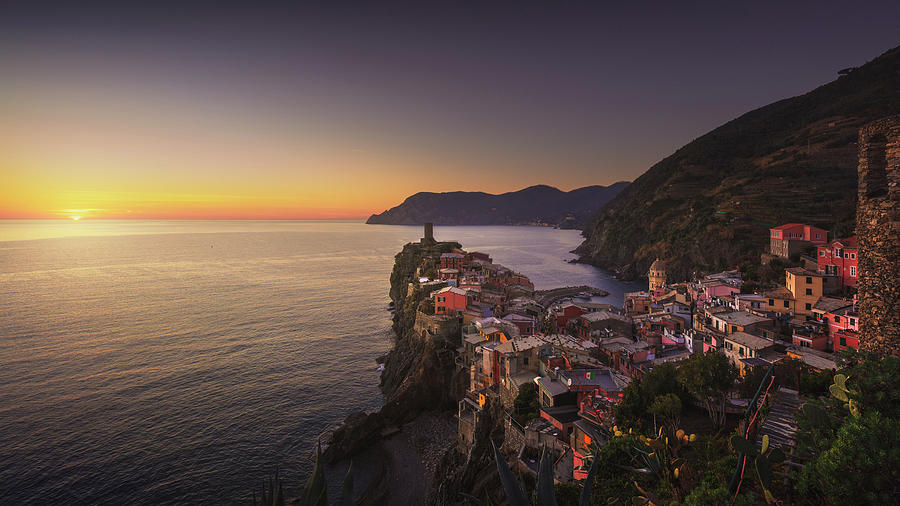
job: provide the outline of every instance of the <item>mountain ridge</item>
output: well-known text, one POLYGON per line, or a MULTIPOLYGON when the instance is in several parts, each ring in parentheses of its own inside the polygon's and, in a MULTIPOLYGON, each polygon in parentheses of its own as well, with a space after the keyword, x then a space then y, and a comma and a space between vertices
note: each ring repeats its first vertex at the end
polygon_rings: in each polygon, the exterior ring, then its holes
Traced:
POLYGON ((871 61, 802 95, 784 99, 748 112, 700 136, 657 163, 616 196, 591 221, 584 230, 585 240, 577 250, 581 261, 617 271, 623 279, 643 277, 656 256, 666 261, 670 282, 688 279, 695 273, 739 266, 743 262, 756 261, 768 242, 768 228, 789 222, 803 222, 824 227, 836 238, 854 233, 858 128, 878 118, 900 113, 900 48, 892 48, 871 61))
POLYGON ((378 214, 371 215, 365 223, 369 224, 418 225, 427 221, 439 225, 513 225, 538 224, 559 226, 563 228, 581 228, 603 205, 628 186, 628 182, 621 181, 608 186, 593 185, 575 189, 565 192, 552 186, 542 184, 530 186, 520 190, 496 194, 463 191, 443 192, 419 192, 408 197, 399 205, 378 214))

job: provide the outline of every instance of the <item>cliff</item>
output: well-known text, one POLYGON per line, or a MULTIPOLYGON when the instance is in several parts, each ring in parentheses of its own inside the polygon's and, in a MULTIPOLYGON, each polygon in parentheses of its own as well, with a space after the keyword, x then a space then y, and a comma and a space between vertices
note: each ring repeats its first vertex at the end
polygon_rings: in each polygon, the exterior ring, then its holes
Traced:
POLYGON ((645 275, 651 262, 658 256, 668 265, 669 281, 687 280, 693 272, 735 267, 743 261, 756 259, 768 244, 768 228, 789 222, 800 222, 821 226, 837 237, 853 234, 857 179, 857 133, 861 125, 888 115, 900 113, 900 48, 895 48, 866 64, 802 96, 786 99, 747 113, 694 140, 649 169, 608 203, 584 230, 586 240, 577 250, 582 261, 618 271, 623 278, 631 279, 645 275))
POLYGON ((425 222, 432 222, 438 225, 518 225, 535 224, 554 225, 566 228, 580 228, 601 208, 627 186, 628 182, 621 182, 608 186, 589 186, 565 192, 550 186, 540 185, 498 195, 479 192, 451 192, 439 193, 421 192, 408 197, 403 203, 380 214, 374 214, 367 220, 367 224, 418 225, 425 222))
POLYGON ((381 376, 381 387, 386 399, 385 405, 376 413, 353 413, 346 419, 344 424, 330 435, 323 457, 328 463, 353 455, 378 439, 384 430, 408 422, 423 412, 436 409, 452 409, 465 390, 467 373, 458 373, 455 363, 455 348, 459 346, 458 320, 445 320, 419 311, 419 305, 428 295, 427 290, 409 289, 409 283, 414 280, 419 267, 436 261, 440 254, 460 245, 456 243, 439 243, 429 246, 409 242, 396 256, 391 278, 390 296, 395 308, 393 325, 397 340, 385 360, 385 367, 381 376))

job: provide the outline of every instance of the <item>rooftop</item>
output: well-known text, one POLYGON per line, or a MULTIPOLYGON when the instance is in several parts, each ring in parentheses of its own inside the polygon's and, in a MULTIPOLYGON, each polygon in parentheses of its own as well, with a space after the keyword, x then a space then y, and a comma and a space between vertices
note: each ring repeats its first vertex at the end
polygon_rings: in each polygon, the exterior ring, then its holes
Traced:
POLYGON ((562 382, 546 377, 540 377, 535 379, 535 381, 539 387, 548 393, 551 397, 563 394, 569 391, 567 385, 562 382))
POLYGON ((793 267, 785 269, 785 272, 792 274, 796 276, 821 277, 825 276, 816 272, 805 269, 801 267, 793 267))
POLYGON ((858 248, 858 243, 857 236, 852 236, 847 238, 835 240, 831 242, 828 246, 833 247, 837 246, 845 248, 858 248))
POLYGON ((622 386, 609 369, 579 369, 575 370, 563 370, 559 371, 559 376, 562 381, 571 388, 573 386, 591 387, 596 386, 607 392, 614 393, 622 391, 622 386))
POLYGON ((852 300, 829 297, 821 297, 813 307, 813 309, 828 312, 833 312, 853 305, 852 300))
POLYGON ((778 288, 764 292, 762 296, 769 298, 773 298, 793 300, 794 298, 792 292, 785 287, 779 286, 778 288))
POLYGON ((744 326, 768 321, 772 321, 768 318, 752 314, 746 311, 731 311, 733 312, 715 314, 715 317, 727 323, 735 325, 744 326))
POLYGON ((467 292, 459 288, 453 287, 445 287, 432 293, 432 296, 449 292, 460 295, 466 296, 467 292))
POLYGON ((546 344, 539 336, 528 336, 526 337, 522 337, 506 341, 495 348, 495 351, 502 353, 512 353, 520 351, 526 351, 531 349, 540 347, 546 344))
POLYGON ((625 322, 629 322, 632 320, 628 317, 620 314, 605 310, 602 310, 594 312, 585 314, 578 317, 589 322, 594 322, 613 319, 618 320, 625 322))
POLYGON ((725 336, 725 340, 734 342, 751 349, 758 350, 766 348, 774 345, 774 343, 767 339, 743 332, 735 332, 735 333, 725 336))

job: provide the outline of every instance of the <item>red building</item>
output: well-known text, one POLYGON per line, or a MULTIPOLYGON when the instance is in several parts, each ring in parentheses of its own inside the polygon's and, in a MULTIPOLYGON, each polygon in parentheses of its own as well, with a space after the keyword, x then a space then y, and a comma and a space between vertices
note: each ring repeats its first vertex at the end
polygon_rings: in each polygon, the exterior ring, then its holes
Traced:
POLYGON ((584 309, 577 305, 571 302, 568 302, 561 305, 553 311, 554 317, 555 315, 558 330, 567 328, 569 321, 586 313, 584 309))
POLYGON ((455 287, 447 287, 432 293, 435 310, 435 314, 444 315, 449 315, 454 316, 465 312, 468 304, 467 292, 455 287))
POLYGON ((813 311, 817 321, 821 323, 826 330, 831 348, 836 352, 846 348, 858 349, 858 334, 859 322, 855 304, 853 300, 828 297, 822 297, 814 306, 813 311))
POLYGON ((827 243, 827 232, 823 229, 803 224, 791 223, 770 229, 770 253, 776 256, 787 258, 795 254, 801 253, 807 244, 819 245, 823 245, 827 243))
POLYGON ((452 269, 461 270, 463 266, 463 262, 465 257, 463 254, 455 253, 445 253, 440 256, 441 265, 441 269, 452 269))
POLYGON ((857 236, 833 241, 817 248, 817 271, 828 276, 836 276, 840 281, 840 286, 856 287, 857 283, 857 269, 858 249, 857 236))

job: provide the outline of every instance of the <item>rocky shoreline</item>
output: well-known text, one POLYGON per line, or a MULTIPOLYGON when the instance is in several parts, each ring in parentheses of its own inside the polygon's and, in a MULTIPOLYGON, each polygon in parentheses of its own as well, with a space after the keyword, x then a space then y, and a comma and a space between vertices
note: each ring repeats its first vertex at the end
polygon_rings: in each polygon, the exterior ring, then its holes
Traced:
MULTIPOLYGON (((425 258, 460 246, 456 243, 408 243, 396 256, 391 278, 390 294, 394 309, 393 324, 395 344, 386 357, 378 357, 384 366, 381 376, 381 387, 387 401, 380 410, 367 413, 359 412, 350 414, 343 423, 323 438, 323 461, 335 465, 358 454, 375 450, 385 455, 383 461, 388 464, 385 479, 376 481, 387 484, 392 492, 405 494, 403 500, 411 500, 415 503, 424 503, 434 482, 434 474, 439 462, 456 438, 455 406, 465 387, 466 376, 459 374, 452 358, 456 345, 442 329, 432 328, 422 331, 428 325, 427 317, 418 311, 418 305, 428 294, 408 288, 425 258), (409 483, 409 476, 420 476, 419 483, 409 483)), ((367 502, 381 498, 389 490, 376 490, 380 484, 373 483, 360 498, 367 502)), ((361 470, 361 474, 372 475, 380 470, 361 470)))

